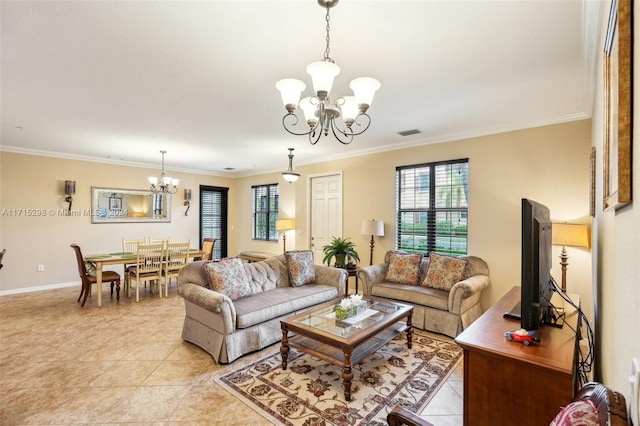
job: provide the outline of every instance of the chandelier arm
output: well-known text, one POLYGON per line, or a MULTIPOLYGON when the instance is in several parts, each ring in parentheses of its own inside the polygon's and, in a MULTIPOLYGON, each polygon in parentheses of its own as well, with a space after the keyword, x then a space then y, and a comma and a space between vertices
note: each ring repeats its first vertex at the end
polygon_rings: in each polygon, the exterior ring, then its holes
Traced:
POLYGON ((344 130, 341 129, 336 126, 337 130, 338 131, 345 136, 357 136, 365 132, 369 127, 371 123, 371 119, 369 115, 365 113, 359 113, 356 117, 354 122, 351 127, 344 130), (360 127, 364 125, 363 129, 357 132, 353 132, 353 124, 354 124, 360 127), (366 117, 367 122, 363 124, 359 123, 359 119, 362 117, 366 117))
POLYGON ((336 125, 334 120, 331 120, 331 129, 334 136, 341 144, 346 145, 350 144, 353 140, 353 134, 349 133, 347 133, 339 128, 336 125), (343 135, 345 139, 342 138, 343 135))
POLYGON ((288 127, 287 123, 287 119, 290 117, 294 117, 295 119, 292 124, 290 124, 291 127, 295 126, 299 121, 299 120, 298 116, 294 113, 286 113, 282 121, 284 129, 291 134, 298 136, 309 135, 311 135, 318 126, 318 123, 307 132, 304 132, 300 133, 293 131, 288 127))
POLYGON ((321 128, 319 128, 319 121, 314 128, 313 133, 309 133, 309 141, 311 145, 316 145, 320 138, 322 134, 323 133, 321 128))

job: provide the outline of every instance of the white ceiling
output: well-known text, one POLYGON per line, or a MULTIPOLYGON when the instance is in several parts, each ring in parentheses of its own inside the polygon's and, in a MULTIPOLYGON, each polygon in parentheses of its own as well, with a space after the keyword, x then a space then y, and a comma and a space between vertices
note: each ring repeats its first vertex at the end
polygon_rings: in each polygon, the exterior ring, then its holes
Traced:
POLYGON ((312 87, 305 65, 322 58, 325 46, 325 15, 315 0, 266 1, 1 1, 1 150, 159 167, 161 148, 167 151, 165 168, 227 176, 241 176, 287 168, 287 147, 295 148, 294 166, 337 158, 581 119, 591 117, 602 2, 590 0, 526 1, 372 1, 342 0, 331 12, 331 56, 343 70, 334 83, 333 98, 349 94, 348 83, 357 76, 373 76, 382 82, 370 110, 371 128, 346 147, 331 137, 324 137, 313 147, 304 136, 291 136, 282 127, 283 107, 274 82, 285 77, 299 78, 312 87), (419 135, 401 137, 397 132, 419 128, 419 135))

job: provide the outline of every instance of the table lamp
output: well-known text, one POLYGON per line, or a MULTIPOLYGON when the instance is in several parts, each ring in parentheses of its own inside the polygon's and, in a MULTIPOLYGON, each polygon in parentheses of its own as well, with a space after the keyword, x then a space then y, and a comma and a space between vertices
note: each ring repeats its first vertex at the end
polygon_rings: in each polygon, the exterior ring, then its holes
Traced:
POLYGON ((562 283, 561 287, 563 292, 566 292, 566 273, 569 257, 566 251, 566 246, 585 247, 590 247, 587 225, 583 224, 553 223, 552 228, 552 244, 563 246, 561 255, 559 256, 561 260, 560 264, 562 272, 562 283))
POLYGON ((384 221, 366 220, 362 221, 361 235, 371 235, 370 246, 370 265, 372 265, 373 260, 374 240, 374 236, 384 236, 384 221))
POLYGON ((286 252, 286 231, 290 230, 295 229, 295 223, 294 219, 277 219, 275 225, 277 231, 282 231, 283 239, 283 252, 286 252))

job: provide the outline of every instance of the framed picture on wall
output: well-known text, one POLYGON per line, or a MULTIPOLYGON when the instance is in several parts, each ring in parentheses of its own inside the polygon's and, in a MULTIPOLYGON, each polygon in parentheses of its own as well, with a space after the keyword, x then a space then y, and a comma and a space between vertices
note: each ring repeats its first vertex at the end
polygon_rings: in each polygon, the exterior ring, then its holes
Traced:
POLYGON ((631 152, 632 106, 631 102, 632 24, 632 2, 627 0, 612 0, 605 42, 604 57, 604 103, 603 186, 603 210, 615 210, 631 202, 631 185, 632 163, 631 152))
POLYGON ((121 210, 122 208, 122 198, 111 197, 109 200, 109 206, 110 210, 121 210))

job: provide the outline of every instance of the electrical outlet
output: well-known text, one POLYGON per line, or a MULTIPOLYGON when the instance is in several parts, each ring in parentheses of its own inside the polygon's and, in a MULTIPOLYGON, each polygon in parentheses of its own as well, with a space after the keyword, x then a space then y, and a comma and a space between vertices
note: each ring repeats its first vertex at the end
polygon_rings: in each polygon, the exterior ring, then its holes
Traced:
POLYGON ((640 425, 640 361, 637 357, 632 359, 631 375, 629 379, 631 387, 631 418, 634 425, 640 425))
POLYGON ((38 272, 44 272, 45 270, 45 265, 43 264, 38 264, 37 269, 38 272))

